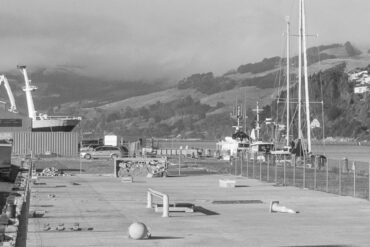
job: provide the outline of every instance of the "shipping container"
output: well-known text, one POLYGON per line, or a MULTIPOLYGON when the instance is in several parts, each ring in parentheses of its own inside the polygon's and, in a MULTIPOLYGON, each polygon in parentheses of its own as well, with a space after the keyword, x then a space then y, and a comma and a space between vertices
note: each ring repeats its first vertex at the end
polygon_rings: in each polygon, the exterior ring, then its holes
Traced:
POLYGON ((34 155, 50 155, 68 157, 78 157, 79 155, 78 149, 79 135, 77 132, 13 132, 13 155, 28 155, 32 153, 34 155))

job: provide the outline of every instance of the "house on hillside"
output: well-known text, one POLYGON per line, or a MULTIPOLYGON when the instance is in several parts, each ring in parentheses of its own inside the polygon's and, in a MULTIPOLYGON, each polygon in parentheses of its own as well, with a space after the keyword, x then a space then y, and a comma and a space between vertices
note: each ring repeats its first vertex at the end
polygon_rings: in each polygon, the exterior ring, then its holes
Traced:
POLYGON ((358 82, 363 85, 366 84, 370 84, 370 77, 368 76, 363 76, 363 77, 357 80, 357 82, 358 82))
POLYGON ((368 85, 358 85, 354 87, 354 93, 357 94, 362 94, 368 91, 369 91, 369 89, 368 85))
POLYGON ((368 77, 368 73, 365 69, 365 71, 362 71, 350 73, 348 74, 349 76, 349 80, 352 81, 356 81, 360 79, 365 76, 366 77, 368 77))

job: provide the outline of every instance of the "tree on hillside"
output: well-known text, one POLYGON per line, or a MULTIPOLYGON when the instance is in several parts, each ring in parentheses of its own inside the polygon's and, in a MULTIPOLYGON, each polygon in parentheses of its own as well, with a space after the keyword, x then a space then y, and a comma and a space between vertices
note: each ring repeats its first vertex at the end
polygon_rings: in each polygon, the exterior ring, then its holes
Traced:
POLYGON ((353 57, 351 56, 356 56, 361 54, 361 51, 360 51, 354 47, 351 43, 347 41, 344 45, 346 51, 348 55, 348 56, 353 57))

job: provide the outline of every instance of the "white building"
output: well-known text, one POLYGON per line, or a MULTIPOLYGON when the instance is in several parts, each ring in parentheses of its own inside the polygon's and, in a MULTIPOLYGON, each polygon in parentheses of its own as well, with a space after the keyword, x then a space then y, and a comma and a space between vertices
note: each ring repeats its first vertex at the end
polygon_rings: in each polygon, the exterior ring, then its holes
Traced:
POLYGON ((367 85, 361 85, 359 86, 355 86, 354 89, 354 93, 357 94, 361 94, 367 92, 368 90, 369 92, 368 87, 367 85))
POLYGON ((350 81, 357 80, 363 77, 364 76, 368 76, 368 72, 366 71, 360 71, 360 72, 349 74, 349 79, 350 81))
POLYGON ((368 76, 364 76, 358 80, 360 84, 370 84, 370 77, 368 76))

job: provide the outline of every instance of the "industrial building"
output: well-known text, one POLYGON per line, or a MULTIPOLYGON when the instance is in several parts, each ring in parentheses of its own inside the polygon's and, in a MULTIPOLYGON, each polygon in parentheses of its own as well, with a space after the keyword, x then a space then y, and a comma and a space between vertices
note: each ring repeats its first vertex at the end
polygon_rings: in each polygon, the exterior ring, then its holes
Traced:
POLYGON ((33 155, 52 154, 57 156, 74 157, 78 157, 78 152, 79 134, 76 132, 32 132, 32 119, 26 116, 23 116, 17 113, 7 111, 5 104, 0 104, 0 139, 5 139, 11 141, 13 145, 12 151, 12 155, 17 156, 21 156, 33 154, 33 155))

